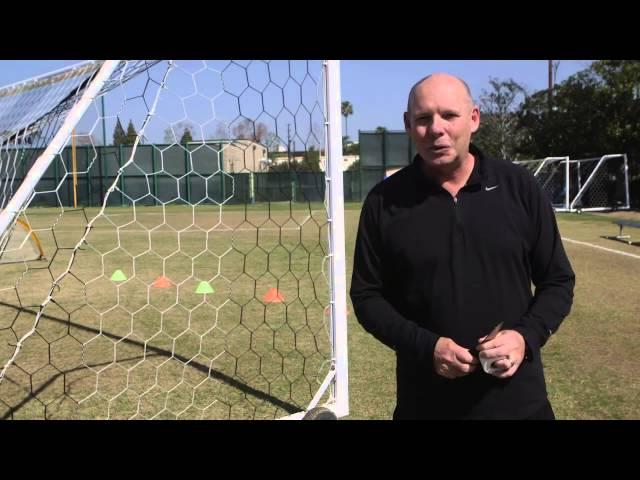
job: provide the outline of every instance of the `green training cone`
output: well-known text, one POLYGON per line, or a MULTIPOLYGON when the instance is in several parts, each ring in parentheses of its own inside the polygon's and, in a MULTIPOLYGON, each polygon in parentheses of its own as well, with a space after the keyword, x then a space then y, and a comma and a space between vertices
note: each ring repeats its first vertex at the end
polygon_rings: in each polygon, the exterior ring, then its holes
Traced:
POLYGON ((116 269, 118 270, 114 271, 111 277, 111 281, 119 282, 127 280, 127 278, 125 274, 120 269, 116 269))
POLYGON ((201 281, 198 286, 195 292, 199 294, 214 293, 214 290, 209 283, 205 281, 201 281))

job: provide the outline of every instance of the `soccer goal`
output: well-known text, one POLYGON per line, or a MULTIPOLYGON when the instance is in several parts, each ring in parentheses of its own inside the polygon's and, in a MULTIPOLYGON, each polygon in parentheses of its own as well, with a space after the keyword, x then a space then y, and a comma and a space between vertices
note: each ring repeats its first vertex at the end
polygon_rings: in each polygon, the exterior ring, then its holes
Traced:
POLYGON ((136 61, 89 61, 0 89, 0 418, 145 419, 270 419, 333 418, 348 415, 346 296, 339 62, 302 60, 254 61, 136 61))
POLYGON ((628 169, 627 154, 609 154, 601 157, 582 159, 571 159, 567 157, 549 157, 538 160, 524 160, 515 162, 530 170, 538 180, 540 185, 556 211, 576 212, 581 211, 600 211, 630 208, 628 169))

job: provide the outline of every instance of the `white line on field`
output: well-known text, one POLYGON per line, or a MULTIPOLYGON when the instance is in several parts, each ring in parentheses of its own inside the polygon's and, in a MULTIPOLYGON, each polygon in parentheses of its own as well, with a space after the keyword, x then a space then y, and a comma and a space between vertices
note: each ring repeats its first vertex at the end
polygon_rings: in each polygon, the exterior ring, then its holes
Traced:
POLYGON ((577 244, 587 246, 605 251, 635 258, 640 259, 640 255, 637 255, 617 250, 611 249, 593 244, 588 243, 574 240, 568 238, 562 237, 562 240, 568 242, 577 244))

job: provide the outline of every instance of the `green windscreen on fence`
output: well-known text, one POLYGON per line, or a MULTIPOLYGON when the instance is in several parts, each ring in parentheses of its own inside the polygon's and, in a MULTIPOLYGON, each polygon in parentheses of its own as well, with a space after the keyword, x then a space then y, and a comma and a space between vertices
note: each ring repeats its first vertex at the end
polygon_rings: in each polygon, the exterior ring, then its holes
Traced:
MULTIPOLYGON (((386 131, 377 132, 359 131, 359 138, 360 159, 359 184, 360 195, 362 199, 380 181, 404 167, 410 164, 415 154, 415 149, 406 132, 402 131, 386 131)), ((345 191, 347 187, 345 182, 345 191)))
MULTIPOLYGON (((323 202, 325 192, 325 172, 290 171, 286 172, 270 170, 233 172, 225 160, 225 150, 219 145, 173 145, 163 149, 144 144, 137 147, 134 162, 124 168, 132 153, 132 146, 76 146, 77 202, 79 206, 101 207, 105 192, 113 183, 121 167, 123 173, 113 194, 108 197, 108 206, 130 205, 134 199, 138 205, 158 205, 179 197, 192 203, 236 204, 241 203, 290 201, 297 202, 323 202)), ((405 131, 359 132, 360 168, 344 172, 344 201, 349 202, 361 202, 375 185, 399 169, 411 163, 416 151, 405 131)), ((52 194, 39 194, 31 206, 54 206, 58 204, 57 195, 63 205, 73 205, 73 186, 71 176, 67 176, 62 188, 56 188, 65 177, 65 170, 72 173, 72 149, 69 145, 62 151, 61 162, 52 162, 39 184, 40 191, 48 190, 52 194)), ((19 184, 42 151, 34 149, 23 161, 15 179, 19 184)))

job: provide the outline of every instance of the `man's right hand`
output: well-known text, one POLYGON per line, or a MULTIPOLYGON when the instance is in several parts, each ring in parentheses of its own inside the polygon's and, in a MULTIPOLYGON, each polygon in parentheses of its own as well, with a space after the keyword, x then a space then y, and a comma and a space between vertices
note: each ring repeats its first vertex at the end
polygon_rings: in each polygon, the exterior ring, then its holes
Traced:
POLYGON ((434 368, 436 373, 446 378, 453 379, 464 376, 472 372, 476 369, 479 362, 467 349, 455 343, 452 339, 445 337, 440 337, 436 344, 434 352, 434 368))

